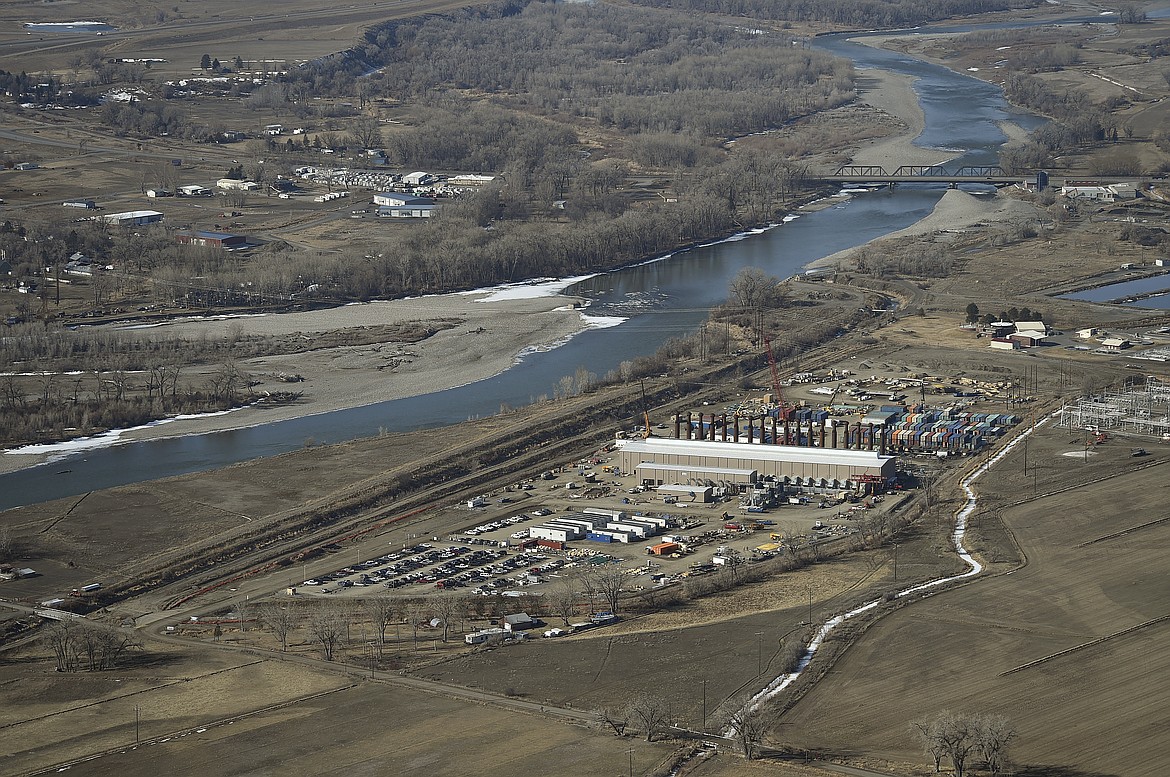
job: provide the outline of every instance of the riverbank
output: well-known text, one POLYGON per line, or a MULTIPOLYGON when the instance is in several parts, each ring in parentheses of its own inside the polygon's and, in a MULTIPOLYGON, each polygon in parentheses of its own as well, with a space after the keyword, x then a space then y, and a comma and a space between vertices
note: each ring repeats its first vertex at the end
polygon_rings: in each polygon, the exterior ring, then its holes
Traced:
MULTIPOLYGON (((300 400, 285 405, 242 408, 231 412, 188 417, 102 435, 101 439, 77 440, 57 446, 29 446, 0 454, 0 473, 18 471, 88 447, 230 430, 405 398, 487 379, 509 368, 526 353, 553 348, 590 326, 604 326, 615 322, 589 318, 582 299, 559 294, 571 280, 519 285, 492 290, 367 303, 301 313, 179 320, 123 332, 146 337, 152 334, 221 340, 240 335, 285 336, 299 334, 308 340, 327 332, 404 322, 442 322, 446 326, 421 342, 405 344, 386 343, 320 349, 241 361, 236 366, 258 383, 252 389, 257 393, 283 391, 301 392, 300 400), (304 379, 289 384, 277 376, 298 376, 304 379)), ((219 367, 214 365, 198 369, 185 369, 181 380, 197 384, 219 367)))
MULTIPOLYGON (((299 334, 308 339, 327 332, 412 321, 456 322, 421 342, 408 344, 387 343, 322 349, 242 361, 237 366, 258 381, 254 391, 301 391, 301 400, 276 407, 244 408, 233 412, 175 420, 109 434, 88 444, 96 448, 119 443, 216 432, 281 421, 420 395, 487 379, 509 368, 528 351, 552 348, 588 327, 616 324, 589 318, 582 300, 560 295, 573 279, 538 284, 524 284, 497 290, 368 303, 302 313, 174 321, 150 328, 125 330, 142 336, 161 334, 220 340, 240 335, 286 336, 299 334), (278 376, 300 376, 305 380, 285 384, 278 376)), ((866 145, 857 151, 857 164, 932 164, 953 153, 913 146, 925 123, 910 77, 870 69, 862 83, 862 102, 894 117, 905 128, 897 134, 866 145)), ((23 469, 84 448, 87 441, 76 441, 59 446, 37 446, 0 456, 0 473, 23 469)), ((198 384, 219 367, 211 364, 200 373, 185 369, 183 380, 198 384)), ((552 393, 552 386, 534 388, 535 393, 552 393)), ((464 420, 453 413, 452 422, 464 420)))

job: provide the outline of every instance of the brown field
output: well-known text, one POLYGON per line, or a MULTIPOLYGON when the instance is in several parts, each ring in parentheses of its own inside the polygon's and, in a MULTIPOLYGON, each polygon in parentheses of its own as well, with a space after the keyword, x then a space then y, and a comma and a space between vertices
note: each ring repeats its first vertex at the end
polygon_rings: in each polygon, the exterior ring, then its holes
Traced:
POLYGON ((278 10, 264 8, 246 18, 239 4, 215 0, 204 3, 187 3, 167 9, 146 9, 135 3, 103 3, 101 13, 76 2, 43 3, 33 11, 25 3, 7 2, 0 5, 0 21, 5 32, 0 34, 0 68, 8 69, 17 60, 25 70, 64 70, 71 57, 88 49, 99 49, 104 57, 163 58, 169 61, 151 68, 168 77, 184 77, 197 70, 203 52, 227 64, 238 55, 245 60, 287 60, 289 65, 349 48, 359 40, 364 29, 380 22, 466 7, 469 3, 446 0, 407 0, 340 7, 315 0, 295 0, 281 4, 278 10), (100 37, 92 34, 27 33, 21 26, 26 22, 61 22, 83 20, 104 21, 119 28, 100 37))
MULTIPOLYGON (((269 774, 281 769, 291 774, 335 775, 380 774, 459 775, 469 774, 542 773, 551 763, 568 773, 582 776, 625 774, 633 756, 634 773, 644 774, 661 762, 676 745, 627 739, 617 748, 612 737, 586 727, 386 684, 317 673, 263 659, 207 681, 193 680, 163 694, 147 690, 131 696, 122 688, 120 697, 76 713, 59 712, 54 726, 36 725, 39 739, 1 762, 5 773, 16 774, 105 748, 112 752, 73 767, 70 772, 97 775, 153 775, 176 772, 206 775, 269 774), (134 748, 134 704, 140 708, 142 746, 134 748), (95 728, 103 730, 74 743, 70 732, 95 728), (173 713, 184 706, 189 718, 173 713)), ((64 684, 58 675, 46 683, 23 682, 40 693, 64 684)))
MULTIPOLYGON (((1010 717, 1021 733, 1013 758, 1020 764, 1053 769, 1035 774, 1118 775, 1158 775, 1170 767, 1170 744, 1157 733, 1170 723, 1170 690, 1162 679, 1170 675, 1170 656, 1156 647, 1166 640, 1168 624, 1164 620, 1091 645, 1086 644, 1167 615, 1164 605, 1170 598, 1166 557, 1170 526, 1162 523, 1104 539, 1108 535, 1162 518, 1161 473, 1168 448, 1157 448, 1151 468, 1134 471, 1136 461, 1151 465, 1150 459, 1130 459, 1125 440, 1114 440, 1088 461, 1061 455, 1084 445, 1067 430, 1045 430, 1030 449, 1031 466, 1041 466, 1039 498, 1004 506, 998 516, 1009 534, 994 531, 995 516, 984 513, 976 524, 989 523, 988 541, 1017 541, 1027 564, 1013 572, 976 581, 893 613, 878 622, 839 660, 829 675, 782 718, 784 740, 844 755, 864 753, 900 761, 921 761, 907 727, 910 721, 948 709, 999 713, 1010 717), (1103 747, 1090 722, 1108 720, 1108 747, 1103 747), (1076 652, 1009 673, 1012 669, 1080 645, 1076 652), (1078 481, 1083 484, 1045 497, 1045 491, 1078 481)), ((1002 494, 1022 491, 1022 451, 1013 454, 979 486, 997 494, 1005 473, 1017 474, 1016 490, 1003 482, 1002 494)))
POLYGON ((352 681, 344 676, 228 652, 209 651, 193 654, 152 644, 136 668, 95 674, 63 675, 55 672, 52 662, 37 658, 8 656, 0 670, 4 701, 0 714, 0 735, 6 742, 0 768, 5 774, 19 774, 135 742, 135 707, 139 715, 139 734, 143 740, 154 739, 262 708, 347 687, 352 681))

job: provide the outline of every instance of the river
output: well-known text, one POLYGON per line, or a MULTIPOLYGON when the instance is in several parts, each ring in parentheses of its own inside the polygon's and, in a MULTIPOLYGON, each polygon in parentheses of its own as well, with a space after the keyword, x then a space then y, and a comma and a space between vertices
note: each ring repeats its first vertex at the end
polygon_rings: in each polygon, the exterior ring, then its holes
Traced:
MULTIPOLYGON (((49 463, 0 476, 0 510, 119 485, 212 469, 298 449, 310 439, 320 443, 334 443, 389 431, 426 429, 493 414, 503 405, 520 406, 552 393, 560 378, 583 368, 601 377, 626 360, 654 352, 667 339, 692 331, 705 319, 707 309, 724 300, 729 282, 743 267, 755 266, 780 277, 796 275, 812 261, 909 226, 929 214, 946 188, 914 185, 860 195, 764 231, 681 252, 664 259, 593 277, 568 288, 567 293, 591 299, 590 315, 623 317, 619 326, 587 330, 555 350, 530 355, 499 376, 462 387, 416 397, 230 431, 121 444, 84 450, 49 463)), ((917 143, 956 150, 954 165, 994 165, 998 148, 1006 139, 997 122, 1009 120, 1031 129, 1039 120, 1008 108, 996 86, 906 56, 850 42, 842 37, 824 36, 815 45, 853 60, 859 69, 876 68, 911 75, 925 114, 925 128, 917 143)))

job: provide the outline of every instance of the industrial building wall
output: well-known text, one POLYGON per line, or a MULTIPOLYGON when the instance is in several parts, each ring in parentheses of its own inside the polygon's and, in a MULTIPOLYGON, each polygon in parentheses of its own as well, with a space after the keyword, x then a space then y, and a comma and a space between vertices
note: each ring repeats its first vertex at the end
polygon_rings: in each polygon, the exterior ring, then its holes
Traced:
MULTIPOLYGON (((691 454, 668 452, 657 452, 650 454, 643 452, 622 450, 620 454, 620 465, 624 471, 635 471, 640 465, 645 472, 648 465, 661 464, 688 467, 703 467, 733 470, 756 470, 761 477, 771 475, 781 479, 787 477, 793 482, 805 483, 811 480, 815 483, 836 481, 841 482, 856 480, 860 476, 892 477, 895 472, 894 458, 887 459, 875 466, 810 462, 801 460, 800 455, 801 448, 786 446, 760 446, 774 448, 785 447, 785 459, 733 457, 717 455, 715 451, 702 454, 691 454)), ((664 471, 657 479, 663 482, 678 482, 681 473, 664 471)), ((712 443, 711 448, 717 448, 720 443, 712 443)), ((709 473, 704 478, 715 479, 709 473)), ((811 450, 824 451, 818 448, 811 450)))

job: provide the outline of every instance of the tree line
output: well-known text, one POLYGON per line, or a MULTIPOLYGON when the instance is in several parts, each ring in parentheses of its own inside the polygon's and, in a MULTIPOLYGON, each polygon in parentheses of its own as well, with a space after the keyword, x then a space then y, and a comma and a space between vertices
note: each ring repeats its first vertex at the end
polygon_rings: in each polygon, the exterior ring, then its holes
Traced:
POLYGON ((949 18, 1031 7, 1040 4, 1034 0, 942 0, 936 3, 925 0, 783 0, 633 0, 640 5, 774 21, 817 21, 868 29, 906 27, 949 18))

